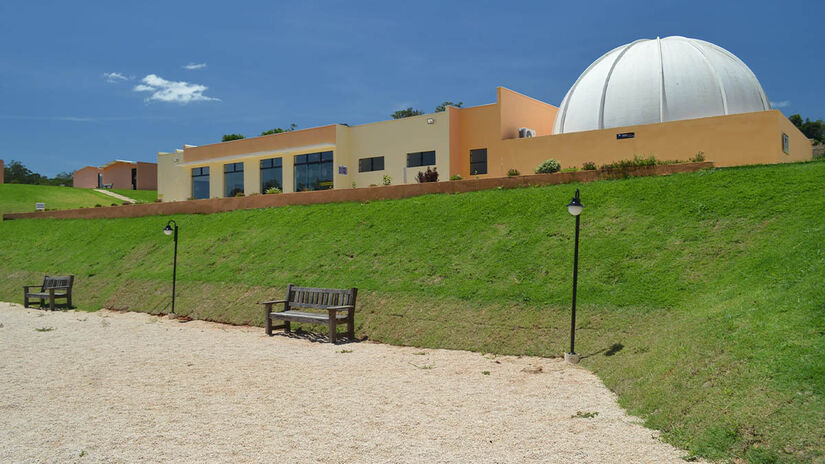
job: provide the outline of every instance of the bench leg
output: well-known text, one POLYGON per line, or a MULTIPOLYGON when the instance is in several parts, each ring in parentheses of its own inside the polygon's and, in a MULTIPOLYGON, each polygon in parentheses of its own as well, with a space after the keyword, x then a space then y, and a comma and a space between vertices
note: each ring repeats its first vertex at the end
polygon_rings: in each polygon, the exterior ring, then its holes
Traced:
POLYGON ((68 309, 72 309, 73 305, 72 306, 72 301, 71 292, 69 292, 67 298, 67 305, 68 309))
POLYGON ((45 300, 44 298, 40 298, 40 309, 43 309, 45 306, 45 300))
POLYGON ((26 292, 24 288, 24 308, 28 308, 29 306, 29 300, 26 292))
POLYGON ((332 314, 329 319, 328 323, 329 333, 329 337, 330 343, 336 343, 336 334, 337 336, 336 327, 336 319, 333 314, 332 314))
POLYGON ((284 321, 284 329, 285 333, 290 333, 291 331, 290 321, 286 320, 288 321, 284 321))
POLYGON ((348 315, 347 322, 347 335, 350 341, 354 340, 354 311, 350 310, 348 315))
POLYGON ((271 311, 272 304, 265 304, 265 331, 266 335, 271 336, 272 336, 272 323, 270 315, 271 311))
POLYGON ((50 293, 49 300, 49 309, 52 311, 56 310, 55 309, 55 298, 54 289, 50 289, 49 292, 50 293))

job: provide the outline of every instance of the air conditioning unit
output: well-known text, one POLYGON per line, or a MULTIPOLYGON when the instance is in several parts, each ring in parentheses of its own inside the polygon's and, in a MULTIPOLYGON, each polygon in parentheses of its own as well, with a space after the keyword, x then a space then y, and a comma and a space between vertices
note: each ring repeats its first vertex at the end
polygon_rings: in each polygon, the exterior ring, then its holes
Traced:
POLYGON ((529 128, 519 128, 518 130, 518 134, 519 138, 524 138, 535 137, 536 135, 536 131, 529 128))

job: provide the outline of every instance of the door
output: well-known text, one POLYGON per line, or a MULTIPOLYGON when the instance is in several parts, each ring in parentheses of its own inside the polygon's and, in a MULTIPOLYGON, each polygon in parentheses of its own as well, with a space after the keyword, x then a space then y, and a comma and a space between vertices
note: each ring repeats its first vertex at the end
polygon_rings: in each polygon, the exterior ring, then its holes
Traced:
POLYGON ((132 190, 136 190, 137 182, 137 172, 136 168, 132 168, 131 171, 131 182, 132 190))

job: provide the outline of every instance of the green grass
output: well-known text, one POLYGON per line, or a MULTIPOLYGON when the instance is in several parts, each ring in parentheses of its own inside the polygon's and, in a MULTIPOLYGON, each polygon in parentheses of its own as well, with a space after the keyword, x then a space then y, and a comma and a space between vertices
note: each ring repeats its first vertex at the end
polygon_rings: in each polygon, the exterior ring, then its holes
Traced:
MULTIPOLYGON (((825 284, 825 162, 712 170, 695 173, 582 184, 582 216, 577 347, 583 365, 599 375, 623 405, 674 444, 711 459, 742 458, 750 462, 825 462, 825 284)), ((281 296, 288 282, 314 286, 360 287, 356 331, 372 340, 431 348, 458 348, 490 353, 559 356, 568 344, 573 222, 565 207, 577 185, 556 186, 417 197, 405 200, 289 207, 205 215, 175 216, 180 232, 177 312, 193 317, 242 324, 262 324, 261 300, 281 296)), ((172 241, 160 232, 169 216, 104 220, 19 220, 0 222, 0 299, 20 301, 20 285, 37 283, 44 272, 76 274, 75 304, 89 311, 103 306, 156 313, 169 311, 172 241)))
POLYGON ((143 203, 150 203, 154 202, 157 198, 157 191, 153 190, 140 190, 118 189, 108 189, 113 192, 136 200, 143 203))
POLYGON ((115 199, 90 189, 83 189, 68 187, 19 184, 0 184, 0 214, 15 212, 35 212, 35 202, 46 202, 46 209, 67 209, 85 207, 93 207, 97 204, 108 207, 115 199))

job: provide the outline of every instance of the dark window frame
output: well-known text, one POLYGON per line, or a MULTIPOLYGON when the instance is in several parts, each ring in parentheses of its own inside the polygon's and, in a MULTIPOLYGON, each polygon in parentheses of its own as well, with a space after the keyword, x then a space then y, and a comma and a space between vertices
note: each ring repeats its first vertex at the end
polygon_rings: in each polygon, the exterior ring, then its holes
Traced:
POLYGON ((481 148, 477 149, 470 149, 470 175, 483 175, 488 173, 488 168, 487 164, 488 158, 487 148, 481 148))
POLYGON ((375 156, 377 157, 359 158, 359 172, 366 172, 383 171, 385 168, 385 161, 384 156, 375 156))
MULTIPOLYGON (((294 192, 304 191, 325 190, 332 189, 334 184, 334 175, 333 168, 334 158, 333 151, 327 151, 304 154, 295 156, 293 160, 293 170, 294 192), (316 167, 321 174, 315 178, 312 184, 301 185, 298 181, 298 171, 300 166, 306 166, 307 171, 311 165, 316 167), (328 168, 329 179, 320 176, 324 174, 325 168, 328 168)), ((309 171, 304 174, 309 175, 309 171)))
POLYGON ((203 177, 210 178, 210 169, 207 165, 207 167, 196 168, 192 168, 191 172, 193 181, 192 182, 192 190, 191 194, 193 199, 204 199, 209 198, 209 192, 210 180, 207 180, 207 195, 204 197, 198 197, 195 192, 195 183, 194 179, 203 177))
POLYGON ((435 166, 437 158, 436 157, 436 150, 430 150, 426 151, 407 153, 407 168, 418 167, 435 166), (428 163, 429 160, 433 161, 430 163, 428 163))
POLYGON ((245 193, 245 183, 243 174, 244 170, 244 162, 238 163, 228 163, 224 164, 224 197, 232 197, 239 193, 245 193), (241 189, 239 190, 236 188, 232 190, 228 190, 227 181, 227 175, 233 175, 241 172, 241 189))
POLYGON ((274 186, 283 191, 283 158, 281 157, 264 159, 260 160, 261 182, 261 193, 265 193, 270 188, 274 186), (281 180, 273 179, 265 180, 265 174, 271 174, 275 170, 279 170, 279 175, 275 175, 274 177, 279 177, 281 180), (275 180, 275 185, 269 185, 273 180, 275 180))

